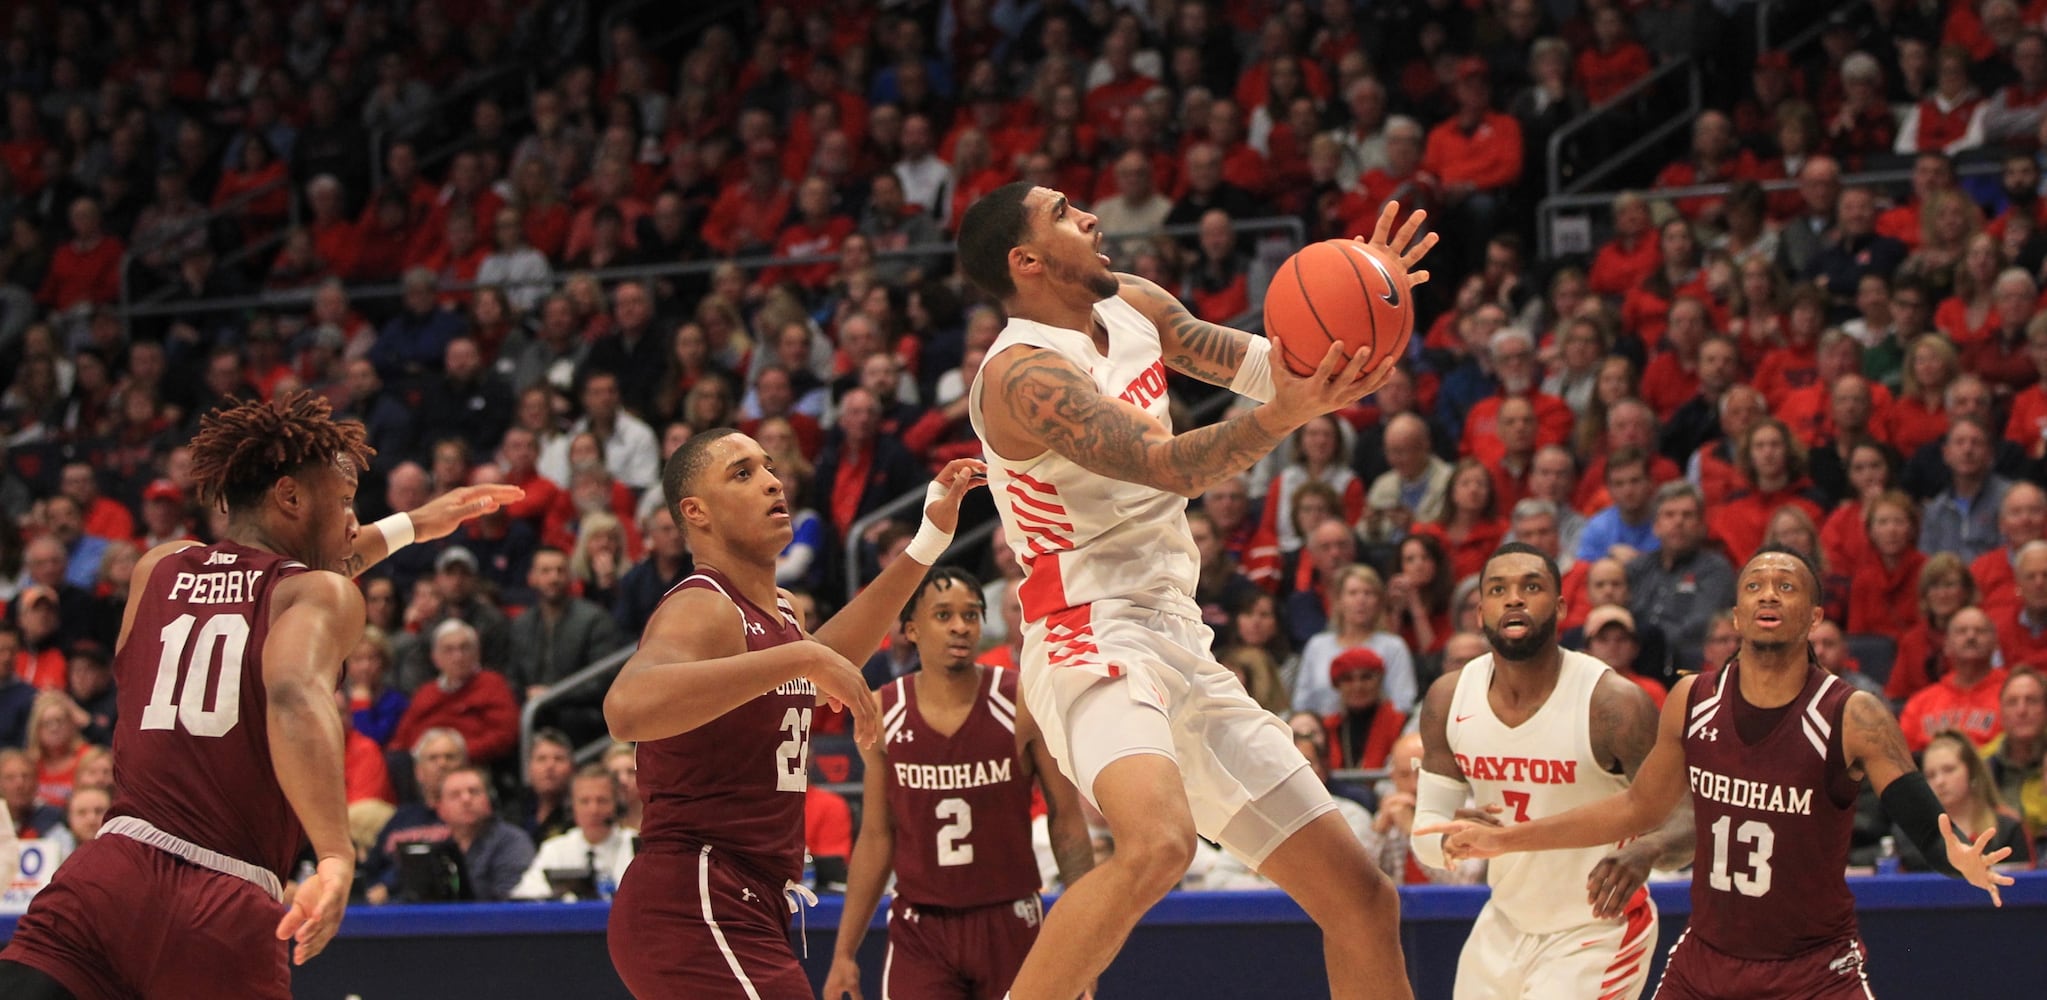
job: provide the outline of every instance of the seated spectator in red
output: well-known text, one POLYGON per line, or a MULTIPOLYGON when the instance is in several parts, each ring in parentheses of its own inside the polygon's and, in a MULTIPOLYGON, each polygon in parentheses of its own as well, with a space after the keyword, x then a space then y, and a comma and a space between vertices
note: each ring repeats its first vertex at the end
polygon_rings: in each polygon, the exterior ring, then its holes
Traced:
POLYGON ((1670 459, 1657 452, 1658 422, 1654 411, 1639 399, 1625 397, 1608 406, 1604 435, 1581 474, 1572 504, 1577 511, 1588 516, 1611 505, 1613 501, 1605 485, 1609 458, 1624 450, 1640 451, 1647 459, 1651 488, 1684 476, 1684 470, 1670 459))
POLYGON ((1916 596, 1927 557, 1918 551, 1919 506, 1902 492, 1888 491, 1863 505, 1869 556, 1851 568, 1846 627, 1850 633, 1882 635, 1895 641, 1919 624, 1916 596))
POLYGON ((1771 146, 1783 106, 1797 98, 1798 88, 1793 79, 1788 55, 1779 49, 1759 53, 1756 57, 1747 92, 1736 100, 1731 113, 1738 143, 1751 150, 1768 150, 1771 146))
POLYGON ((1595 294, 1616 298, 1625 296, 1656 273, 1662 266, 1660 235, 1652 229, 1648 204, 1639 192, 1624 191, 1613 200, 1614 236, 1597 251, 1590 274, 1590 288, 1595 294))
POLYGON ((465 150, 456 154, 450 164, 446 181, 435 195, 434 207, 426 223, 427 231, 437 233, 443 230, 446 216, 459 206, 468 208, 473 219, 494 220, 506 201, 494 188, 495 178, 487 175, 485 162, 479 151, 465 150))
POLYGON ((997 161, 989 137, 978 129, 967 129, 961 135, 952 160, 952 179, 949 190, 950 198, 947 215, 949 231, 955 228, 971 204, 1006 183, 1017 178, 1016 172, 1009 164, 997 161))
POLYGON ((1793 392, 1816 385, 1818 378, 1818 342, 1826 321, 1826 307, 1823 294, 1812 286, 1801 286, 1792 292, 1785 316, 1782 345, 1766 353, 1752 381, 1774 411, 1781 408, 1793 392))
POLYGON ((2036 668, 2047 661, 2047 541, 2035 541, 2020 547, 2013 563, 2018 600, 1992 619, 1997 629, 1997 639, 2005 667, 2032 666, 2036 668))
POLYGON ((878 434, 884 406, 868 389, 855 385, 840 398, 835 438, 829 441, 817 465, 817 486, 823 511, 831 523, 833 538, 842 544, 851 526, 883 503, 908 491, 918 482, 919 467, 907 450, 894 438, 878 434))
POLYGON ((1532 406, 1537 424, 1534 447, 1568 442, 1575 419, 1570 407, 1562 400, 1539 389, 1540 370, 1532 337, 1525 331, 1515 327, 1507 327, 1493 333, 1487 346, 1499 392, 1477 402, 1465 416, 1460 451, 1487 464, 1495 461, 1506 451, 1495 432, 1499 413, 1506 399, 1525 399, 1532 406))
POLYGON ((1699 392, 1698 351, 1711 331, 1711 320, 1706 305, 1697 299, 1685 295, 1672 302, 1667 309, 1667 323, 1658 346, 1644 373, 1641 388, 1643 400, 1653 408, 1659 418, 1666 420, 1699 392))
MULTIPOLYGON (((1835 328, 1822 336, 1817 354, 1818 377, 1813 385, 1789 393, 1778 411, 1779 416, 1808 449, 1818 449, 1828 444, 1870 438, 1879 440, 1879 419, 1892 402, 1891 393, 1880 384, 1862 377, 1862 345, 1846 333, 1835 328)), ((1846 456, 1836 452, 1841 471, 1846 469, 1846 456)), ((1815 480, 1825 478, 1816 468, 1815 480)))
POLYGON ((1658 681, 1637 672, 1636 663, 1642 649, 1637 636, 1634 616, 1627 608, 1608 603, 1592 609, 1584 622, 1585 651, 1624 678, 1642 688, 1660 712, 1669 691, 1658 681))
POLYGON ((1360 646, 1339 652, 1329 663, 1330 681, 1340 698, 1341 708, 1323 720, 1329 743, 1329 764, 1332 769, 1385 767, 1389 754, 1406 721, 1406 716, 1383 698, 1386 666, 1382 657, 1370 647, 1360 646))
POLYGON ((1498 454, 1490 459, 1483 459, 1494 479, 1494 487, 1501 507, 1512 510, 1514 504, 1531 495, 1535 458, 1539 449, 1537 444, 1538 422, 1535 408, 1528 397, 1505 397, 1494 410, 1498 454))
POLYGON ((101 494, 96 472, 92 464, 83 461, 65 463, 61 471, 60 486, 62 493, 71 498, 82 512, 82 528, 85 535, 111 540, 127 540, 136 536, 134 518, 125 505, 101 494))
POLYGON ((567 242, 572 222, 571 210, 561 201, 559 188, 555 181, 552 166, 542 158, 534 157, 518 163, 513 170, 513 194, 510 204, 519 209, 522 215, 527 243, 551 260, 565 259, 567 242))
MULTIPOLYGON (((1694 119, 1690 151, 1687 156, 1668 165, 1657 176, 1654 187, 1662 189, 1732 182, 1752 178, 1757 170, 1752 156, 1736 144, 1732 121, 1722 112, 1707 110, 1694 119)), ((1718 226, 1722 218, 1723 200, 1720 196, 1693 196, 1678 198, 1675 206, 1685 218, 1696 223, 1718 226)))
POLYGON ((1901 241, 1910 249, 1917 249, 1921 242, 1923 229, 1922 218, 1936 195, 1955 189, 1955 178, 1952 163, 1944 153, 1933 151, 1919 153, 1915 156, 1911 179, 1911 197, 1904 203, 1884 211, 1878 215, 1876 226, 1878 234, 1901 241))
POLYGON ((1477 231, 1491 234, 1492 198, 1518 185, 1523 175, 1523 138, 1518 120, 1492 108, 1488 66, 1481 60, 1466 58, 1458 61, 1455 69, 1457 112, 1429 131, 1421 168, 1440 183, 1442 198, 1449 208, 1467 213, 1471 221, 1484 224, 1477 231))
MULTIPOLYGON (((1772 126, 1776 154, 1757 161, 1751 178, 1759 182, 1800 178, 1807 163, 1819 156, 1822 140, 1817 113, 1805 100, 1785 100, 1775 111, 1772 126)), ((1799 188, 1769 192, 1766 197, 1769 219, 1778 222, 1794 220, 1810 208, 1799 188)), ((1802 262, 1795 259, 1790 262, 1794 272, 1802 262)), ((1808 234, 1816 239, 1818 233, 1808 229, 1808 234)))
POLYGON ((1935 327, 1956 345, 1964 345, 1990 336, 2000 321, 1994 306, 1994 283, 2006 265, 1998 241, 1987 233, 1977 233, 1966 241, 1961 262, 1954 270, 1952 294, 1940 301, 1934 315, 1935 327))
MULTIPOLYGON (((1680 298, 1690 298, 1704 307, 1711 298, 1706 282, 1703 250, 1690 223, 1682 218, 1672 218, 1659 227, 1658 234, 1661 266, 1624 295, 1620 307, 1620 319, 1623 330, 1635 336, 1653 355, 1665 333, 1673 304, 1680 298)), ((1690 397, 1687 391, 1676 402, 1690 397)))
POLYGON ((2047 382, 2039 377, 2047 371, 2047 318, 2035 317, 2026 326, 2026 351, 2028 359, 2034 366, 2036 377, 2034 384, 2018 392, 2011 398, 2009 416, 2004 432, 2005 439, 2023 448, 2030 459, 2039 460, 2047 456, 2047 382))
POLYGON ((2022 268, 2012 267, 2000 272, 1992 286, 1993 309, 1998 324, 1988 337, 1963 345, 1960 359, 1963 370, 1977 375, 1989 383, 1999 403, 2008 400, 2021 390, 2030 388, 2040 377, 2027 345, 2029 324, 2040 323, 2036 317, 2039 288, 2032 275, 2022 268))
POLYGON ((790 210, 791 191, 778 172, 776 149, 772 142, 762 142, 747 151, 745 179, 741 183, 724 188, 705 221, 703 236, 705 244, 720 255, 732 256, 765 251, 771 248, 790 210))
POLYGON ((1769 410, 1760 393, 1745 384, 1737 384, 1722 395, 1719 404, 1720 437, 1702 446, 1687 459, 1685 474, 1698 484, 1709 508, 1722 504, 1750 487, 1737 462, 1738 445, 1755 425, 1769 416, 1769 410))
POLYGON ((2047 493, 2034 483, 2024 480, 2012 483, 2000 504, 1998 523, 2000 545, 1978 557, 1970 566, 1970 574, 1980 595, 1977 603, 1996 620, 2019 603, 2016 569, 2016 554, 2028 544, 2047 536, 2047 493))
POLYGON ((261 242, 284 222, 289 212, 291 189, 286 163, 276 155, 268 140, 259 132, 243 132, 239 163, 224 171, 215 191, 210 207, 224 218, 238 221, 242 239, 250 243, 261 242))
POLYGON ((1124 114, 1129 108, 1140 103, 1153 88, 1159 85, 1158 81, 1138 71, 1132 62, 1140 39, 1133 33, 1126 31, 1111 31, 1103 42, 1101 57, 1112 75, 1108 81, 1088 90, 1084 102, 1086 122, 1101 133, 1116 133, 1120 131, 1124 114))
POLYGON ((1249 259, 1240 247, 1230 217, 1222 209, 1210 209, 1200 219, 1197 249, 1189 263, 1181 296, 1191 303, 1193 313, 1203 321, 1227 325, 1243 316, 1250 308, 1249 259))
POLYGON ((1826 129, 1828 148, 1832 154, 1851 164, 1858 164, 1866 157, 1888 155, 1896 143, 1897 120, 1884 94, 1882 69, 1874 57, 1862 52, 1853 52, 1843 59, 1839 70, 1843 96, 1838 108, 1829 118, 1826 129))
POLYGON ((458 619, 448 619, 435 628, 431 636, 432 658, 438 678, 418 688, 392 739, 392 746, 410 746, 430 728, 448 727, 462 734, 473 761, 486 764, 508 756, 516 747, 519 739, 519 714, 511 690, 502 673, 483 669, 476 629, 458 619))
POLYGON ((1576 58, 1575 81, 1589 105, 1598 106, 1648 75, 1652 69, 1652 61, 1647 49, 1631 37, 1623 11, 1618 7, 1603 7, 1592 13, 1593 44, 1584 48, 1576 58))
POLYGON ((464 212, 459 219, 454 212, 417 221, 409 215, 405 202, 391 191, 374 198, 354 228, 360 247, 398 248, 397 252, 358 253, 351 280, 390 284, 408 267, 430 267, 449 281, 471 281, 476 273, 475 264, 481 260, 482 248, 477 246, 474 220, 464 212), (429 220, 440 220, 441 228, 429 231, 426 227, 429 220), (472 258, 466 270, 460 263, 463 253, 472 258), (443 249, 449 254, 442 260, 443 249))
POLYGON ((1970 78, 1971 62, 1966 51, 1954 46, 1943 46, 1937 54, 1935 90, 1910 107, 1900 123, 1894 148, 1897 153, 1938 152, 1952 155, 1979 147, 1985 142, 1984 123, 1987 103, 1970 78))
POLYGON ((1935 736, 1945 730, 1960 730, 1975 744, 1986 743, 1999 734, 1999 695, 2010 667, 1992 667, 1992 654, 1998 650, 1999 630, 1980 609, 1971 607, 1956 612, 1946 630, 1943 658, 1946 670, 1938 680, 1908 698, 1898 718, 1907 746, 1915 753, 1925 750, 1935 736))
POLYGON ((1946 434, 1949 416, 1945 401, 1947 387, 1959 374, 1959 356, 1954 346, 1945 336, 1936 333, 1923 335, 1912 343, 1906 358, 1899 397, 1886 413, 1883 438, 1902 455, 1913 455, 1926 445, 1939 440, 1946 434))
POLYGON ((357 223, 366 225, 373 217, 373 207, 379 199, 387 195, 397 196, 405 205, 412 223, 423 226, 435 210, 440 190, 423 177, 419 167, 417 149, 412 140, 401 137, 390 140, 385 155, 384 181, 374 192, 357 223))
POLYGON ((326 265, 328 275, 344 279, 353 278, 360 245, 357 225, 344 215, 345 192, 340 181, 332 175, 322 174, 307 183, 307 204, 312 217, 305 225, 312 237, 317 259, 326 265))
POLYGON ((46 180, 44 169, 46 156, 50 146, 44 136, 41 118, 33 95, 26 90, 15 90, 8 95, 8 126, 4 141, 0 141, 0 164, 12 179, 15 190, 25 195, 34 195, 41 190, 46 180))
POLYGON ((121 240, 102 231, 101 207, 91 197, 81 197, 71 202, 67 217, 73 237, 51 253, 47 272, 36 296, 37 304, 56 311, 65 311, 81 305, 113 303, 120 298, 120 263, 126 249, 121 240))
POLYGON ((1736 467, 1746 485, 1723 504, 1716 504, 1706 516, 1710 533, 1727 548, 1732 561, 1745 562, 1764 541, 1770 521, 1778 510, 1786 505, 1800 507, 1816 524, 1823 514, 1806 470, 1806 454, 1782 423, 1767 416, 1749 427, 1740 439, 1735 455, 1736 467))
POLYGON ((1472 459, 1463 459, 1453 469, 1449 492, 1442 513, 1435 521, 1414 525, 1413 532, 1435 535, 1449 552, 1452 575, 1459 580, 1481 572, 1487 559, 1506 533, 1507 524, 1498 504, 1491 472, 1482 464, 1472 459))
MULTIPOLYGON (((1944 653, 1947 625, 1960 610, 1977 606, 1977 589, 1965 563, 1955 553, 1938 553, 1929 557, 1921 572, 1918 588, 1919 621, 1898 639, 1891 675, 1885 685, 1885 698, 1900 704, 1945 673, 1944 653)), ((2002 617, 1993 615, 1993 622, 2002 617)))
MULTIPOLYGON (((836 210, 830 184, 821 178, 811 176, 797 187, 796 214, 786 221, 774 243, 774 256, 786 258, 835 254, 846 237, 855 231, 853 218, 836 210)), ((791 280, 811 293, 821 289, 834 273, 836 265, 830 262, 812 264, 777 266, 764 269, 756 284, 764 289, 791 280)))

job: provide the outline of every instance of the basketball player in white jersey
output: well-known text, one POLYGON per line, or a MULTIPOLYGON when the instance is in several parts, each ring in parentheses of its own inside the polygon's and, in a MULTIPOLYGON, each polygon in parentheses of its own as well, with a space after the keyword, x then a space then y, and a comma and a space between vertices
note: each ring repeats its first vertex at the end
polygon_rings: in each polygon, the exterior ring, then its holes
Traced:
MULTIPOLYGON (((1424 751, 1415 820, 1417 830, 1451 819, 1470 795, 1481 808, 1509 825, 1553 815, 1624 790, 1656 740, 1658 715, 1645 691, 1586 654, 1559 648, 1557 624, 1563 611, 1558 570, 1552 558, 1526 543, 1508 543, 1491 555, 1481 575, 1481 625, 1494 650, 1435 680, 1424 699, 1420 722, 1424 751)), ((1646 985, 1657 934, 1657 914, 1643 885, 1651 866, 1674 870, 1690 860, 1693 848, 1691 811, 1686 805, 1655 831, 1618 847, 1581 848, 1570 857, 1510 855, 1494 860, 1486 876, 1493 892, 1461 950, 1454 1000, 1518 1000, 1539 997, 1634 1000, 1646 985)), ((1413 837, 1412 852, 1427 867, 1446 868, 1439 834, 1413 837)))
MULTIPOLYGON (((1199 832, 1293 895, 1322 929, 1332 992, 1336 999, 1410 997, 1397 931, 1398 898, 1339 815, 1280 720, 1257 705, 1209 652, 1211 635, 1193 598, 1199 562, 1184 515, 1186 499, 1248 468, 1307 420, 1350 404, 1377 388, 1392 370, 1331 347, 1317 371, 1303 378, 1270 361, 1270 341, 1200 321, 1152 281, 1111 272, 1095 217, 1051 189, 1012 183, 980 199, 962 218, 958 252, 963 273, 1002 304, 1009 318, 969 396, 969 412, 988 460, 991 492, 1025 576, 1017 590, 1023 618, 1022 693, 1061 769, 1105 816, 1117 847, 1112 857, 1063 893, 1011 988, 1015 1000, 1074 1000, 1110 962, 1143 912, 1183 879, 1199 832), (1245 415, 1182 434, 1170 430, 1166 367, 1261 401, 1245 415)), ((1397 208, 1389 204, 1373 238, 1412 270, 1436 239, 1416 241, 1421 212, 1388 241, 1397 208)))

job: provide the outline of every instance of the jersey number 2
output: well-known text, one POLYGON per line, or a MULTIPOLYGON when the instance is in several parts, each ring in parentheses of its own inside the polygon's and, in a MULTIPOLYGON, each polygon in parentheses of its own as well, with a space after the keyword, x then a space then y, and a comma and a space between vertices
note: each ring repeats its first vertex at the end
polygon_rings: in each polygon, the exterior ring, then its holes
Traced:
POLYGON ((243 666, 250 629, 249 621, 240 614, 212 615, 198 631, 196 644, 192 643, 197 617, 185 613, 160 630, 161 654, 149 702, 145 707, 138 727, 142 730, 172 730, 180 723, 194 736, 221 737, 238 724, 243 666), (212 708, 207 708, 207 689, 213 688, 212 708), (181 689, 179 683, 181 667, 188 667, 181 689))
POLYGON ((964 798, 952 797, 940 801, 935 810, 936 818, 949 821, 937 833, 937 863, 943 867, 970 865, 974 859, 974 847, 964 842, 972 832, 973 824, 970 804, 964 798))
POLYGON ((1708 879, 1712 889, 1719 891, 1736 891, 1749 897, 1761 897, 1770 890, 1772 875, 1770 861, 1774 848, 1774 830, 1761 820, 1748 820, 1735 829, 1733 839, 1750 846, 1747 866, 1750 870, 1731 873, 1729 864, 1731 817, 1722 816, 1712 824, 1713 842, 1713 866, 1708 879))
POLYGON ((777 750, 777 791, 805 792, 807 787, 807 770, 809 737, 812 718, 812 708, 787 708, 781 730, 787 737, 777 750))

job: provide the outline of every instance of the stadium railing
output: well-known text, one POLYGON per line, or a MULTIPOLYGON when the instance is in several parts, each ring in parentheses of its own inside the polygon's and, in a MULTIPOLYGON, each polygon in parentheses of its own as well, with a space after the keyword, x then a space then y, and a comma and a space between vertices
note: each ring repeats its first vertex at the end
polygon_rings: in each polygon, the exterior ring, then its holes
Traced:
MULTIPOLYGON (((553 684, 541 693, 527 698, 520 715, 520 762, 529 759, 538 715, 546 706, 562 701, 569 695, 619 670, 637 649, 637 641, 601 658, 553 684)), ((611 741, 606 736, 576 748, 573 756, 577 765, 599 758, 611 741)))
POLYGON ((1581 191, 1632 162, 1637 157, 1680 129, 1686 128, 1703 106, 1702 76, 1697 61, 1685 55, 1665 63, 1641 79, 1557 129, 1549 138, 1547 149, 1547 192, 1552 196, 1581 191), (1664 81, 1682 76, 1688 97, 1686 107, 1645 132, 1620 151, 1602 158, 1600 163, 1566 182, 1562 173, 1569 159, 1565 155, 1566 141, 1594 127, 1627 116, 1643 117, 1647 101, 1653 97, 1664 81))
MULTIPOLYGON (((131 286, 131 270, 141 258, 196 231, 210 234, 213 227, 256 200, 274 193, 281 187, 289 188, 293 182, 288 174, 235 196, 217 207, 209 207, 205 214, 187 220, 156 239, 131 245, 125 250, 120 261, 119 288, 119 305, 125 316, 136 304, 131 286)), ((296 197, 287 197, 289 225, 280 229, 280 233, 260 243, 267 248, 282 240, 282 232, 300 221, 300 208, 296 197)), ((239 247, 222 258, 219 267, 246 259, 250 252, 249 247, 239 247)), ((167 285, 143 297, 141 303, 160 302, 172 292, 172 286, 167 285)))

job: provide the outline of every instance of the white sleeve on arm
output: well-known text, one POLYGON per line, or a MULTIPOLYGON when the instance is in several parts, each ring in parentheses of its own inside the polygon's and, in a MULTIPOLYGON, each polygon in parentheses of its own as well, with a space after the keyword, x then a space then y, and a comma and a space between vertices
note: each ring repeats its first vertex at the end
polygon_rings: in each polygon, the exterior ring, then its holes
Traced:
POLYGON ((1230 385, 1231 390, 1262 403, 1271 401, 1276 393, 1271 368, 1272 341, 1264 337, 1253 336, 1249 339, 1246 352, 1230 385))
MULTIPOLYGON (((1470 789, 1466 783, 1425 770, 1418 773, 1417 803, 1413 821, 1415 829, 1450 822, 1459 808, 1463 807, 1470 795, 1470 789)), ((1410 845, 1414 856, 1424 867, 1441 870, 1449 867, 1442 850, 1442 834, 1431 834, 1424 836, 1410 836, 1410 845)))

